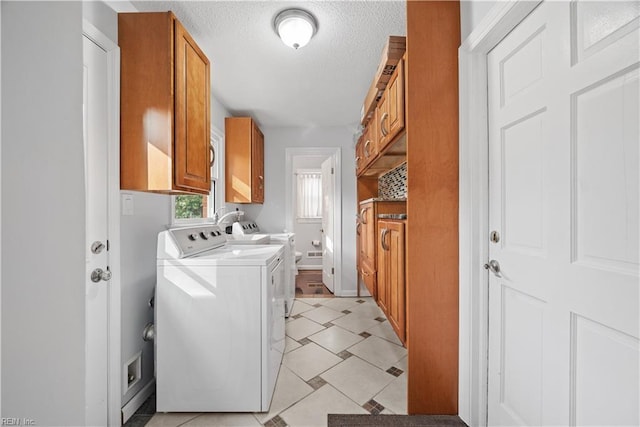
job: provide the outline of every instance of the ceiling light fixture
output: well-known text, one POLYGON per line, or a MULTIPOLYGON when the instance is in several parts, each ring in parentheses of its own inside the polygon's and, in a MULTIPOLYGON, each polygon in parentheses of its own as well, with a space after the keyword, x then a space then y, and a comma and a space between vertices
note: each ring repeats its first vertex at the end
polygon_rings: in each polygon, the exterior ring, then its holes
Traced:
POLYGON ((306 45, 317 31, 317 24, 315 18, 307 11, 300 9, 288 9, 279 13, 276 17, 274 22, 275 30, 284 43, 292 48, 297 49, 306 45))

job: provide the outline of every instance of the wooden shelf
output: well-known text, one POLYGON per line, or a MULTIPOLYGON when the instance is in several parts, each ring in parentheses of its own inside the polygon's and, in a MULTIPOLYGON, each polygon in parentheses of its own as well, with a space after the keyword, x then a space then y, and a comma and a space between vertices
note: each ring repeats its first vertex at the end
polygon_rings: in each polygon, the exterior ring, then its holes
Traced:
POLYGON ((362 174, 361 176, 376 177, 380 176, 399 166, 407 160, 406 151, 407 153, 407 146, 406 133, 403 132, 397 139, 388 146, 386 150, 378 154, 378 157, 374 160, 372 162, 362 174))

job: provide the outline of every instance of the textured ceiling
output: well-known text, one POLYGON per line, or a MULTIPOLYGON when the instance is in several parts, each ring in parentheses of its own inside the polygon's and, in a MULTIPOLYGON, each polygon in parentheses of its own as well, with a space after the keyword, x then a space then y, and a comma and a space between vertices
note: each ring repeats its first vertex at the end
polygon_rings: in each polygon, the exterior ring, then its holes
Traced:
POLYGON ((359 122, 362 103, 379 62, 383 46, 388 35, 406 35, 406 9, 404 1, 308 1, 290 2, 268 1, 133 1, 134 6, 141 11, 173 11, 207 55, 211 62, 212 75, 211 86, 213 95, 235 115, 251 114, 261 126, 330 126, 353 125, 359 122), (273 21, 278 12, 289 7, 304 8, 313 14, 318 22, 318 32, 307 46, 296 51, 284 45, 273 31, 273 21))

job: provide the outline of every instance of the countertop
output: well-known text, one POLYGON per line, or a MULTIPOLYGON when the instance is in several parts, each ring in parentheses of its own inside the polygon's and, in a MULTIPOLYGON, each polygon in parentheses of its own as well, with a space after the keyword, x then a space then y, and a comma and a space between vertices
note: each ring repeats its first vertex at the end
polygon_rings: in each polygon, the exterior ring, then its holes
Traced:
POLYGON ((405 220, 407 219, 407 215, 406 213, 402 214, 396 214, 389 213, 385 214, 381 214, 377 215, 378 219, 384 219, 401 220, 405 220))
POLYGON ((408 200, 405 198, 397 199, 383 198, 379 198, 376 197, 368 199, 358 202, 361 204, 372 202, 383 202, 381 201, 388 202, 405 202, 408 200))

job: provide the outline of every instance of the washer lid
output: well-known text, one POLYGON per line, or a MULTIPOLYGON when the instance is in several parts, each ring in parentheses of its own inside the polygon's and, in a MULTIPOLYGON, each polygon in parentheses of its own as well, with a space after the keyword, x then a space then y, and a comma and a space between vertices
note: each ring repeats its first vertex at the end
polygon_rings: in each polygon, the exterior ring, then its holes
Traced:
POLYGON ((227 245, 180 259, 158 259, 159 264, 170 266, 264 266, 269 265, 272 261, 283 257, 283 250, 281 246, 275 245, 227 245))

